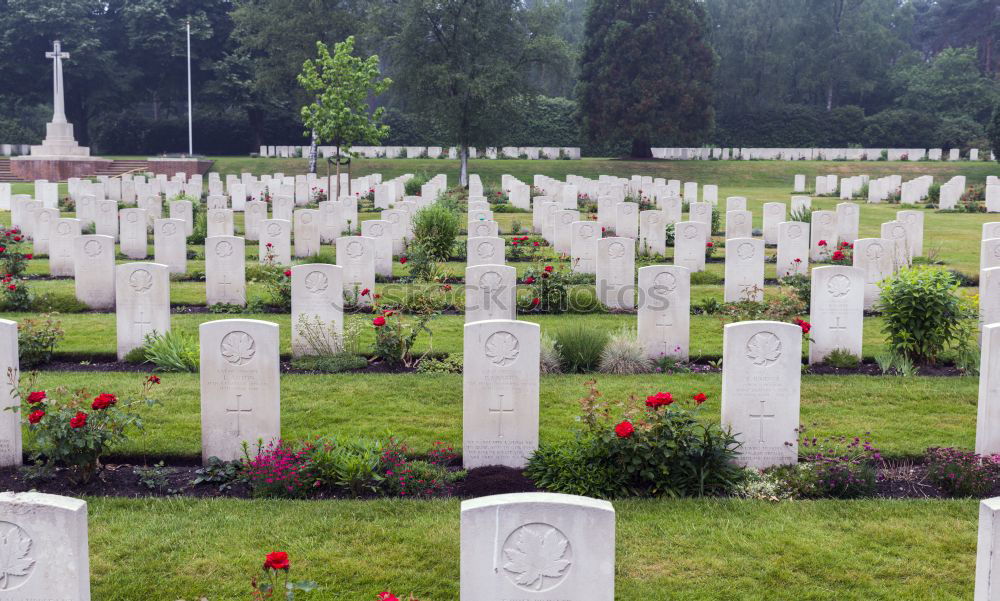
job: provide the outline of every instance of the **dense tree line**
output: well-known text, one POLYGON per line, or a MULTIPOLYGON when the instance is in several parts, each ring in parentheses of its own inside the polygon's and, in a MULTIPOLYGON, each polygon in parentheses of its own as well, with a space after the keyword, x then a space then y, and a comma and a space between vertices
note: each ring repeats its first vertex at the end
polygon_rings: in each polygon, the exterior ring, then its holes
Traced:
POLYGON ((56 38, 72 56, 66 64, 67 112, 82 142, 108 154, 178 151, 186 148, 185 22, 191 19, 197 150, 208 153, 247 153, 260 144, 308 144, 299 110, 311 100, 296 79, 305 60, 315 56, 317 40, 331 45, 353 35, 360 55, 378 55, 383 72, 397 82, 370 104, 384 106, 390 144, 581 145, 588 153, 644 153, 647 146, 703 144, 773 146, 826 145, 965 146, 984 143, 1000 93, 1000 11, 995 0, 378 0, 0 0, 0 142, 32 142, 40 138, 51 111, 50 68, 44 54, 56 38))

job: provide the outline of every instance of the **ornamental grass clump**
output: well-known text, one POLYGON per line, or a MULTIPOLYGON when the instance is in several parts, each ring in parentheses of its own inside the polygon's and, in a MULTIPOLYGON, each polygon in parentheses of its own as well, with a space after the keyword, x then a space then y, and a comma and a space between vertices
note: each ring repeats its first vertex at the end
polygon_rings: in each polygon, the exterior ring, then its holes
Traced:
POLYGON ((623 401, 610 402, 603 399, 594 381, 588 381, 588 393, 581 401, 580 429, 573 441, 542 445, 530 458, 525 474, 539 487, 550 491, 606 498, 638 496, 694 497, 728 493, 742 478, 743 471, 734 464, 739 444, 734 435, 715 424, 699 419, 700 409, 708 397, 702 392, 676 396, 669 392, 659 392, 642 399, 632 396, 623 401))
POLYGON ((952 448, 931 448, 926 451, 927 478, 944 494, 951 497, 975 497, 980 498, 990 495, 1000 480, 1000 465, 996 457, 982 456, 975 453, 952 448))

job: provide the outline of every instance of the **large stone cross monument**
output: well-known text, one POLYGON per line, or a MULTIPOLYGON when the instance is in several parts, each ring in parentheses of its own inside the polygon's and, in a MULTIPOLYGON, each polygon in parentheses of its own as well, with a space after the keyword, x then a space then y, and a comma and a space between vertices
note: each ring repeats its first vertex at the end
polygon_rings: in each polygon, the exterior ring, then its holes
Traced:
POLYGON ((65 110, 63 71, 63 59, 67 59, 70 55, 62 51, 60 42, 55 40, 51 52, 46 52, 45 57, 53 61, 53 117, 46 127, 46 136, 40 145, 31 145, 30 156, 12 157, 11 162, 11 171, 19 178, 27 181, 41 179, 60 181, 72 177, 93 175, 99 167, 110 164, 111 160, 90 157, 90 149, 79 145, 75 139, 73 125, 67 121, 65 110))

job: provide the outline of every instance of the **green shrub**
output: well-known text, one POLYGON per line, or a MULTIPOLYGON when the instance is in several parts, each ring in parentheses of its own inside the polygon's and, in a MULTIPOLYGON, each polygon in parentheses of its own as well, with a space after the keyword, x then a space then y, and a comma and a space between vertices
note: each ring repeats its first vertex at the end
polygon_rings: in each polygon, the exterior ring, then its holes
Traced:
POLYGON ((418 364, 416 372, 420 373, 436 373, 459 374, 463 372, 463 357, 460 355, 447 355, 449 356, 439 358, 435 357, 431 358, 426 358, 418 364))
POLYGON ((29 318, 21 319, 18 323, 18 340, 19 360, 21 368, 30 368, 45 364, 51 361, 54 351, 65 335, 60 322, 50 315, 43 315, 36 318, 29 318))
POLYGON ((355 498, 367 491, 375 491, 382 480, 379 470, 380 463, 385 444, 377 439, 346 439, 334 437, 326 437, 316 441, 311 452, 310 472, 323 484, 348 490, 355 498))
POLYGON ((945 494, 952 497, 971 497, 980 498, 988 496, 1000 480, 1000 465, 991 457, 986 457, 952 448, 931 448, 926 451, 927 478, 945 494))
POLYGON ((598 365, 608 341, 608 336, 606 332, 583 323, 577 323, 574 325, 562 328, 557 331, 555 337, 556 347, 560 356, 563 369, 570 373, 581 373, 593 371, 598 365))
POLYGON ((429 181, 430 177, 426 172, 417 173, 404 184, 404 194, 407 196, 420 196, 422 186, 429 181))
POLYGON ((364 357, 353 353, 345 352, 340 352, 331 355, 298 357, 292 361, 292 367, 296 369, 329 373, 339 373, 357 370, 367 367, 369 361, 364 357))
POLYGON ((203 245, 207 236, 207 209, 203 209, 199 202, 192 202, 193 212, 192 234, 187 237, 187 243, 191 245, 203 245))
POLYGON ((627 328, 623 328, 610 337, 601 354, 598 370, 602 373, 625 375, 648 373, 653 370, 653 363, 646 357, 646 353, 636 334, 627 328))
POLYGON ((88 310, 87 305, 72 295, 67 294, 49 293, 44 293, 34 297, 32 304, 32 311, 43 313, 80 313, 88 310))
POLYGON ((832 367, 846 369, 856 367, 860 362, 860 358, 856 355, 844 349, 835 349, 824 358, 823 363, 832 367))
MULTIPOLYGON (((452 250, 461 231, 458 215, 439 202, 420 209, 414 216, 413 225, 414 235, 412 245, 427 261, 436 262, 445 262, 451 258, 452 250)), ((413 261, 412 251, 407 257, 413 261)))
POLYGON ((670 393, 656 393, 642 401, 633 397, 621 402, 604 401, 594 382, 587 382, 588 394, 582 400, 581 429, 574 441, 543 445, 531 456, 525 474, 541 488, 551 491, 601 497, 652 496, 685 497, 727 493, 741 480, 743 470, 734 464, 739 444, 735 437, 715 424, 699 420, 700 402, 696 400, 692 409, 680 408, 670 393))
POLYGON ((157 371, 170 372, 197 372, 200 364, 200 351, 198 339, 191 334, 178 330, 171 330, 161 334, 153 333, 146 336, 142 349, 142 353, 146 361, 153 363, 157 371))
POLYGON ((884 321, 883 332, 887 335, 889 347, 896 353, 906 357, 918 364, 935 363, 946 348, 960 349, 969 344, 974 344, 974 334, 977 316, 967 300, 956 294, 958 282, 948 271, 938 268, 917 267, 901 270, 896 276, 880 282, 881 292, 880 307, 884 321))

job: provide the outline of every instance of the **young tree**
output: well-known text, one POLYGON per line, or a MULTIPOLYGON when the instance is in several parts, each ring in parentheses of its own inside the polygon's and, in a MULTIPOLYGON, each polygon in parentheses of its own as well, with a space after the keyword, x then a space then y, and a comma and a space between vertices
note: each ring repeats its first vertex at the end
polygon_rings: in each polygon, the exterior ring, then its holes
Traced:
POLYGON ((651 144, 657 140, 691 145, 709 131, 713 123, 712 84, 715 56, 706 38, 706 16, 702 3, 696 0, 593 0, 587 15, 585 38, 581 57, 578 96, 581 121, 590 140, 631 140, 631 156, 641 158, 651 157, 651 144))
POLYGON ((529 78, 532 66, 564 55, 568 50, 566 42, 551 35, 534 35, 529 23, 529 13, 521 0, 409 0, 391 8, 386 17, 400 20, 399 31, 390 41, 392 48, 392 72, 397 78, 408 101, 439 123, 458 145, 461 161, 460 184, 466 186, 468 181, 468 149, 470 145, 495 145, 511 118, 535 92, 529 78))
MULTIPOLYGON (((391 79, 381 77, 379 70, 379 60, 377 56, 371 56, 366 59, 354 56, 354 37, 350 36, 345 41, 336 43, 332 56, 324 42, 317 42, 318 59, 306 59, 298 81, 306 90, 315 96, 315 101, 303 107, 301 113, 305 125, 311 132, 315 144, 329 142, 336 146, 337 168, 336 198, 340 197, 340 160, 342 152, 349 155, 351 146, 360 142, 377 144, 388 135, 389 127, 379 124, 385 108, 379 107, 370 112, 368 102, 370 98, 384 92, 392 83, 391 79)), ((348 194, 352 193, 348 183, 348 194)))

